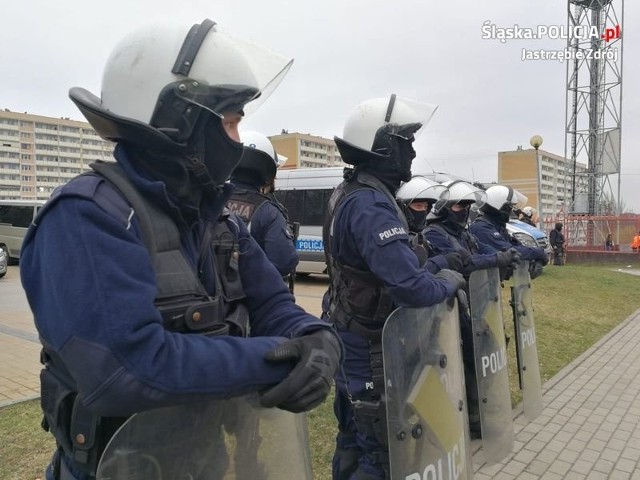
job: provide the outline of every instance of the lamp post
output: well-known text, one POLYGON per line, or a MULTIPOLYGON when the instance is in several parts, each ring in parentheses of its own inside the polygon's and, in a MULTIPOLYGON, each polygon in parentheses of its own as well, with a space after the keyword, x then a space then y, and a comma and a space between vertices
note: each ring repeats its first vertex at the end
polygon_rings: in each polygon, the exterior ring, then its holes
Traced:
POLYGON ((538 211, 540 228, 542 231, 546 231, 544 223, 544 216, 542 198, 542 176, 541 161, 539 153, 539 147, 542 145, 543 141, 542 137, 539 135, 533 135, 530 140, 530 145, 535 149, 536 157, 537 181, 537 195, 538 199, 537 206, 538 211))

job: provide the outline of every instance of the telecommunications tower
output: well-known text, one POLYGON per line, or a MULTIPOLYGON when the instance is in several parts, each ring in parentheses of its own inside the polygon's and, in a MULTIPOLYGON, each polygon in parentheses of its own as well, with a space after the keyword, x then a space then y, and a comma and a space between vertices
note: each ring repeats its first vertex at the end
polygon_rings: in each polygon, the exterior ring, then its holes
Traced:
MULTIPOLYGON (((565 199, 565 214, 590 216, 620 215, 620 167, 621 152, 623 0, 568 0, 568 29, 569 35, 567 47, 570 53, 567 70, 565 157, 569 160, 565 180, 571 187, 571 196, 565 199)), ((587 233, 585 241, 590 245, 593 236, 587 233)))

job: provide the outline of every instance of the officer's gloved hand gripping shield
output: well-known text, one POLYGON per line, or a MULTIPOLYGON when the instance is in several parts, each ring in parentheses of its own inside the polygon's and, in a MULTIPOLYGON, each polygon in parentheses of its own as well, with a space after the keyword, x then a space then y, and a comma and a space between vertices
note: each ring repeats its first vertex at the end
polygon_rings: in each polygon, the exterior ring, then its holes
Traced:
POLYGON ((383 350, 389 458, 392 479, 417 480, 432 478, 452 478, 464 480, 473 478, 469 441, 467 412, 457 304, 451 300, 431 307, 421 308, 400 308, 394 311, 386 321, 383 331, 383 350))
POLYGON ((96 480, 211 480, 281 480, 286 478, 312 480, 312 473, 305 415, 297 415, 277 409, 267 409, 260 406, 257 394, 242 397, 161 408, 133 415, 112 437, 103 454, 97 469, 96 480))

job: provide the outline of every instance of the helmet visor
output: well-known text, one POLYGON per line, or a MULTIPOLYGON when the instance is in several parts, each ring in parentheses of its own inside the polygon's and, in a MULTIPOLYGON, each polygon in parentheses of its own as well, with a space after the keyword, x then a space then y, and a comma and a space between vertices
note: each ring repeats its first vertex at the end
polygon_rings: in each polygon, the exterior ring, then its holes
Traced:
POLYGON ((410 140, 420 135, 431 120, 438 106, 402 97, 392 94, 389 100, 384 120, 384 128, 387 133, 398 136, 406 140, 410 140))
POLYGON ((216 25, 216 35, 223 36, 233 45, 235 52, 243 57, 246 64, 250 67, 252 78, 250 84, 231 84, 203 85, 188 78, 176 83, 184 83, 180 96, 185 100, 206 110, 222 118, 224 113, 231 112, 236 113, 241 112, 246 116, 256 111, 273 92, 281 82, 293 64, 293 59, 285 57, 245 39, 233 36, 216 25), (199 89, 198 94, 194 95, 196 89, 199 89))
POLYGON ((480 208, 485 204, 487 196, 485 191, 479 189, 469 193, 462 197, 457 199, 455 202, 451 201, 450 205, 459 204, 475 204, 476 208, 480 208))
POLYGON ((445 201, 439 202, 434 210, 436 214, 440 214, 442 208, 450 208, 455 205, 466 205, 464 206, 475 204, 475 208, 479 208, 486 203, 487 195, 485 191, 467 182, 459 180, 446 182, 444 185, 449 189, 449 194, 445 201))
POLYGON ((510 202, 514 211, 519 211, 523 209, 528 203, 528 199, 525 195, 518 191, 514 189, 512 197, 510 198, 510 202))
POLYGON ((439 184, 436 184, 423 189, 417 193, 406 203, 411 203, 417 201, 426 201, 432 204, 434 204, 444 199, 448 198, 449 193, 447 188, 443 185, 439 184))
POLYGON ((249 100, 244 108, 245 115, 249 115, 257 110, 279 85, 289 71, 294 61, 293 59, 283 56, 247 40, 227 34, 245 57, 255 76, 259 90, 259 94, 249 100))

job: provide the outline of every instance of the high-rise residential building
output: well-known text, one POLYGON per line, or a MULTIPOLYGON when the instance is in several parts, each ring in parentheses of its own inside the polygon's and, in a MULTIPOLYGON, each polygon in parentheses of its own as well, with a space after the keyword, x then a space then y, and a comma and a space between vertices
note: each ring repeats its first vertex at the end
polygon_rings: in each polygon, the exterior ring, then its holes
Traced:
POLYGON ((55 187, 66 182, 75 176, 89 169, 89 163, 98 160, 111 160, 115 144, 101 139, 88 123, 64 118, 55 118, 24 113, 13 112, 6 109, 0 112, 0 199, 47 199, 55 187))
MULTIPOLYGON (((520 148, 514 151, 498 152, 498 183, 510 186, 528 197, 528 205, 537 209, 543 222, 545 218, 554 217, 561 211, 565 205, 572 205, 572 178, 574 166, 571 162, 563 157, 543 150, 527 149, 520 148)), ((585 164, 576 163, 576 174, 582 174, 586 172, 585 164)))
POLYGON ((288 158, 287 162, 279 168, 284 169, 305 168, 345 166, 345 164, 342 160, 334 141, 323 137, 300 133, 289 133, 284 131, 280 134, 269 137, 275 148, 278 153, 288 158))

